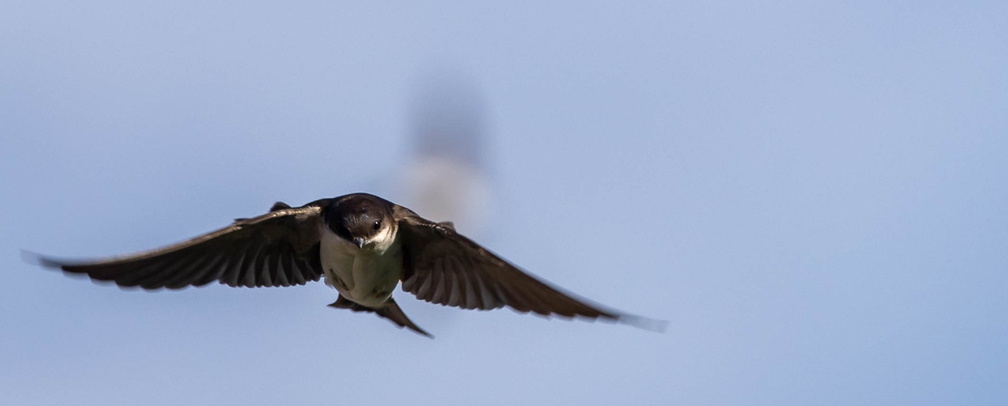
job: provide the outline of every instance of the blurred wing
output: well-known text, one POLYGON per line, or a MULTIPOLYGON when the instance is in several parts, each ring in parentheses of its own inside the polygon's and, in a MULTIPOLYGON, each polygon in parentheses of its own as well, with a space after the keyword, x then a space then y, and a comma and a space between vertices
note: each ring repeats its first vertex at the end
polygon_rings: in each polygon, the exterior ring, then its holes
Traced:
POLYGON ((233 287, 264 287, 302 285, 309 281, 318 281, 322 274, 319 253, 320 227, 320 209, 324 199, 298 208, 291 208, 278 203, 275 210, 255 218, 237 220, 230 226, 177 244, 136 254, 98 261, 68 261, 38 256, 38 262, 44 266, 58 268, 68 273, 86 275, 95 280, 112 281, 122 287, 140 286, 144 289, 178 289, 190 286, 200 286, 216 281, 233 287))
POLYGON ((468 309, 492 309, 508 306, 520 312, 534 312, 542 315, 581 316, 593 319, 600 318, 619 320, 623 315, 614 312, 602 310, 532 277, 469 239, 455 232, 449 224, 434 223, 420 217, 408 209, 397 206, 396 217, 399 221, 399 231, 404 239, 404 262, 403 289, 428 302, 468 309))

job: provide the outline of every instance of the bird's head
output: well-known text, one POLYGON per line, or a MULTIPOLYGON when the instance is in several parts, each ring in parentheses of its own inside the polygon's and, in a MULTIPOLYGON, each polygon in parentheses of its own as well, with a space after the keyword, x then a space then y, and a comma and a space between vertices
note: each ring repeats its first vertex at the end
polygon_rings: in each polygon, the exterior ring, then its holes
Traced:
POLYGON ((393 242, 396 225, 393 217, 392 204, 376 196, 365 194, 354 194, 345 196, 331 203, 325 210, 325 220, 327 225, 335 234, 361 248, 372 246, 382 250, 393 242))

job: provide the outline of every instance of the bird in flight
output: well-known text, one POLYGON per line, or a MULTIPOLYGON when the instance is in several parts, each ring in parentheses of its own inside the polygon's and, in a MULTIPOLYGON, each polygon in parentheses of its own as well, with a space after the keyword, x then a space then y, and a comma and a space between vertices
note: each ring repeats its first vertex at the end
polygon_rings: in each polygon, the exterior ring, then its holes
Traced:
POLYGON ((663 330, 665 322, 622 313, 587 303, 524 272, 456 231, 450 222, 432 222, 403 207, 371 194, 356 193, 315 201, 296 208, 278 201, 265 215, 236 221, 227 227, 180 243, 135 254, 95 261, 64 260, 45 256, 34 256, 36 263, 72 274, 84 274, 96 281, 111 281, 122 287, 140 287, 148 290, 177 289, 217 282, 234 287, 267 287, 301 285, 322 279, 340 293, 331 307, 373 313, 425 336, 433 337, 407 317, 392 297, 393 290, 401 282, 403 290, 425 301, 458 308, 487 310, 507 306, 519 312, 614 321, 653 330, 663 330))

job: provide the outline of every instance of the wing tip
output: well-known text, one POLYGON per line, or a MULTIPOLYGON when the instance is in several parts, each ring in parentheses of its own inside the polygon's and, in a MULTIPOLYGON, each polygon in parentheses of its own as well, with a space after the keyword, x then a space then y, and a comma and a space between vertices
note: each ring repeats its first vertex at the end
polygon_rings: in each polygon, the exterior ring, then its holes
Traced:
POLYGON ((667 329, 669 322, 665 320, 654 319, 635 315, 619 315, 613 320, 617 323, 622 324, 657 333, 664 333, 667 329))
POLYGON ((113 279, 102 278, 91 275, 85 271, 73 268, 82 266, 83 262, 60 259, 39 254, 35 252, 22 249, 21 254, 22 260, 28 264, 58 271, 71 278, 85 280, 89 280, 94 284, 98 286, 115 286, 124 291, 156 291, 165 289, 172 290, 179 290, 179 288, 172 288, 163 286, 151 287, 146 287, 139 284, 132 284, 126 285, 120 284, 113 279))
MULTIPOLYGON (((667 329, 669 322, 666 320, 654 319, 646 317, 610 311, 599 311, 593 314, 585 314, 581 313, 567 314, 552 312, 544 312, 531 309, 518 309, 509 305, 508 307, 515 312, 521 314, 530 314, 543 319, 550 320, 557 319, 567 321, 579 320, 591 323, 598 322, 613 324, 621 324, 657 333, 664 333, 667 329)), ((480 309, 483 310, 492 310, 490 309, 480 309)))
POLYGON ((627 325, 633 327, 657 333, 664 333, 670 323, 666 320, 655 319, 637 315, 609 310, 607 311, 600 311, 597 316, 588 320, 598 320, 611 323, 627 325))
POLYGON ((46 268, 59 270, 66 266, 66 263, 55 258, 45 256, 32 251, 21 249, 20 254, 22 261, 29 264, 46 268))

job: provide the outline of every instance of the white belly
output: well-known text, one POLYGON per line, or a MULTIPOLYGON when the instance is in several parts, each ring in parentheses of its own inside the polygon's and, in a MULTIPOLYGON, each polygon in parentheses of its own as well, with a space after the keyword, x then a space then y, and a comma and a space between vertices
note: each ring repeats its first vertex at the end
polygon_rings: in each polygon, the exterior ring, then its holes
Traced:
POLYGON ((322 234, 320 245, 321 262, 324 268, 325 282, 339 291, 342 296, 361 305, 376 308, 384 304, 398 283, 402 272, 402 253, 398 243, 381 250, 365 246, 362 250, 353 244, 338 237, 326 229, 322 234))

